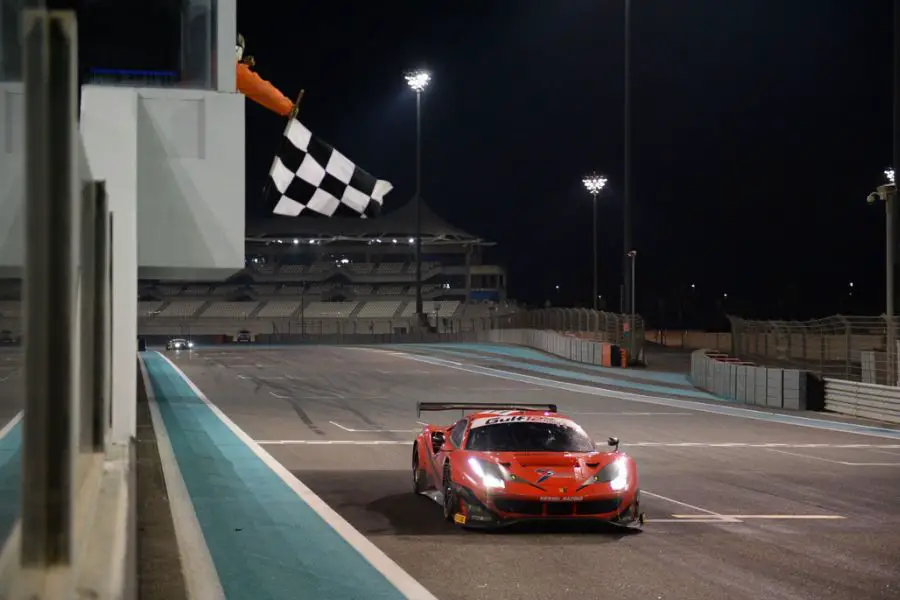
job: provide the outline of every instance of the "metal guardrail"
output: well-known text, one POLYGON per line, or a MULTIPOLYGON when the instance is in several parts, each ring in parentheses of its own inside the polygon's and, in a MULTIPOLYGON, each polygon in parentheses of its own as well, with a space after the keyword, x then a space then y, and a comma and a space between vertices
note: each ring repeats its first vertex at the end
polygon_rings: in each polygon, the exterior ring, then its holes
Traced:
POLYGON ((835 315, 826 318, 807 321, 770 321, 748 320, 730 315, 733 338, 732 353, 740 358, 779 367, 807 370, 828 378, 884 384, 892 383, 887 355, 887 322, 884 317, 835 315))
POLYGON ((900 424, 900 391, 899 387, 856 382, 830 378, 825 378, 825 409, 834 412, 846 415, 900 424))

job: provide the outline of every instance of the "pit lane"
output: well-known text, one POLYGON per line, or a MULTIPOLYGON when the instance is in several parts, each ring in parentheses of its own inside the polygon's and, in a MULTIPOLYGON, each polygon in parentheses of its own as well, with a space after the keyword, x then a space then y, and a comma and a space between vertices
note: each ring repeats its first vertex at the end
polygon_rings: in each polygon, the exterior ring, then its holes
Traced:
MULTIPOLYGON (((206 349, 168 355, 226 414, 339 513, 441 599, 547 598, 564 592, 572 598, 751 598, 852 599, 897 597, 900 511, 894 502, 900 487, 900 440, 820 430, 641 403, 481 375, 414 360, 391 351, 328 347, 304 347, 278 350, 206 349), (639 462, 648 525, 640 535, 566 527, 526 528, 495 534, 462 531, 442 521, 439 505, 412 495, 408 456, 418 424, 414 406, 417 401, 555 402, 599 441, 614 434, 639 462)), ((447 414, 448 424, 459 415, 447 414)))

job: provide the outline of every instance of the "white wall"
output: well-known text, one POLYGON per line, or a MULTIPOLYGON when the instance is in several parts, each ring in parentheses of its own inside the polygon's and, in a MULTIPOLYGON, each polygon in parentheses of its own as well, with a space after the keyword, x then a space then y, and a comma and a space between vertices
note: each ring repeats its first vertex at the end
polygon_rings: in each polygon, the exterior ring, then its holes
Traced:
POLYGON ((112 263, 111 307, 112 313, 112 383, 113 421, 110 434, 113 442, 126 442, 136 433, 136 364, 135 359, 137 332, 137 178, 138 154, 137 97, 133 89, 113 87, 85 86, 82 97, 82 135, 91 173, 97 179, 105 180, 110 210, 113 214, 113 224, 111 249, 112 263))
POLYGON ((138 89, 137 94, 138 168, 138 256, 141 278, 168 278, 221 280, 244 267, 244 208, 244 97, 238 93, 161 89, 138 89))
POLYGON ((24 253, 24 233, 25 217, 23 209, 24 185, 24 122, 25 116, 24 91, 22 83, 0 83, 0 277, 21 277, 21 269, 24 253))

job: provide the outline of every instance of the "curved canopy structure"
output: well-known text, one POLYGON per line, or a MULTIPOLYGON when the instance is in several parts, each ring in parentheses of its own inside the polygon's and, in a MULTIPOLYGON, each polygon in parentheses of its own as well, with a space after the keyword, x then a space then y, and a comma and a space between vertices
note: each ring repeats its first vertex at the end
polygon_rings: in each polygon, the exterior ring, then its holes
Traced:
MULTIPOLYGON (((334 241, 348 241, 367 242, 378 239, 393 238, 408 238, 416 233, 415 202, 411 201, 391 212, 373 219, 347 218, 284 217, 273 216, 247 222, 247 241, 268 242, 273 240, 294 238, 319 240, 323 242, 334 241)), ((428 244, 456 244, 493 245, 493 243, 464 231, 450 224, 434 212, 423 201, 422 206, 422 240, 428 244)))

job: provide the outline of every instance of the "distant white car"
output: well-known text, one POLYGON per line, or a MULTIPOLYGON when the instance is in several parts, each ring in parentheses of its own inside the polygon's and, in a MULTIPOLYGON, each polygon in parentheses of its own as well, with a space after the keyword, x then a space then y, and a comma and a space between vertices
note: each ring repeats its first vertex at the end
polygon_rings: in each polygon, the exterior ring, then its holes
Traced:
POLYGON ((166 346, 167 350, 177 350, 190 349, 194 347, 193 342, 183 339, 179 338, 169 339, 166 346))

